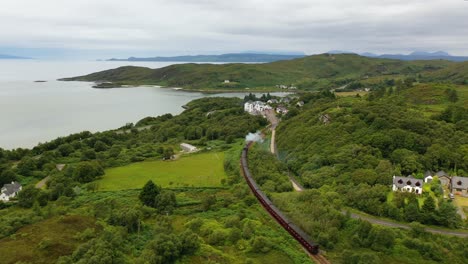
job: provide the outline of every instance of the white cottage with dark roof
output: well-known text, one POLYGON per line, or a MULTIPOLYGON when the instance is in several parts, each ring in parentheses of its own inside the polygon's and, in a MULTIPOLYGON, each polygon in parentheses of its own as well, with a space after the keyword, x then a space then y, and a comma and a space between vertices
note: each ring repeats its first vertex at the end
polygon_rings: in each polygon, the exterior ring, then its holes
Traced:
POLYGON ((416 179, 411 176, 407 177, 397 176, 393 176, 393 188, 392 186, 393 191, 401 191, 413 193, 417 194, 421 194, 423 190, 422 188, 423 184, 423 180, 421 179, 416 179))
POLYGON ((10 184, 4 184, 2 188, 1 187, 0 200, 2 201, 8 202, 11 198, 17 196, 18 192, 21 191, 22 187, 20 183, 15 181, 10 184))

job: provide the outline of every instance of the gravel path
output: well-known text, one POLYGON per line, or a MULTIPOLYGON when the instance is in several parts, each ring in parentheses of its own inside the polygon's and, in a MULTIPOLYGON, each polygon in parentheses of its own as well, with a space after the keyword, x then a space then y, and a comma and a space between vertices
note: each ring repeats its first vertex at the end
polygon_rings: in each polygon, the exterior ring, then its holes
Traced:
POLYGON ((46 177, 40 181, 35 185, 35 188, 42 189, 45 185, 48 180, 49 180, 50 176, 48 176, 46 177))

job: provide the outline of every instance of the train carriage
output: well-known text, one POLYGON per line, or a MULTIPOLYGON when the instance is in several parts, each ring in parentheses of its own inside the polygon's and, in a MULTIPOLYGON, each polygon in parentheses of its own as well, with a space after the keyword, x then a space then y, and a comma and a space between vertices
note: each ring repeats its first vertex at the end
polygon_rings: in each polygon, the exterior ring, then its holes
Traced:
POLYGON ((249 147, 254 143, 249 140, 243 149, 241 156, 241 166, 243 174, 251 190, 256 197, 262 205, 276 221, 298 241, 306 250, 312 254, 318 254, 319 250, 319 246, 311 240, 307 234, 306 234, 298 227, 293 223, 284 215, 282 213, 261 190, 253 178, 248 167, 248 159, 247 161, 248 151, 249 147))

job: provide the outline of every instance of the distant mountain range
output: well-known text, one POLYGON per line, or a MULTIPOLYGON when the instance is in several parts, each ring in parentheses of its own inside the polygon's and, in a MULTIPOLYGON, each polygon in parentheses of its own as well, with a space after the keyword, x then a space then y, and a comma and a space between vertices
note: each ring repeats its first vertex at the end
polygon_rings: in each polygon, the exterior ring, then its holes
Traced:
POLYGON ((293 55, 273 54, 251 53, 228 53, 230 54, 212 55, 204 55, 184 56, 162 57, 156 57, 142 58, 132 57, 125 59, 120 59, 112 58, 107 61, 150 61, 173 62, 270 62, 283 60, 287 60, 305 57, 305 55, 293 55))
MULTIPOLYGON (((276 54, 254 53, 228 53, 230 54, 212 55, 191 55, 183 56, 161 57, 131 57, 124 59, 113 58, 106 61, 148 61, 171 62, 271 62, 284 60, 288 60, 306 57, 306 55, 300 54, 276 54)), ((464 61, 468 61, 468 56, 453 56, 448 53, 443 51, 429 52, 416 51, 409 54, 381 54, 381 55, 368 52, 360 53, 338 50, 332 50, 326 53, 329 54, 356 54, 367 57, 376 58, 382 58, 403 60, 407 61, 418 60, 445 60, 459 62, 464 61)))
POLYGON ((416 51, 406 55, 404 54, 382 54, 380 55, 372 53, 366 52, 358 54, 353 52, 336 50, 333 50, 326 53, 333 54, 356 54, 367 57, 375 58, 379 58, 396 59, 408 61, 417 60, 444 60, 453 61, 457 62, 468 61, 468 56, 453 56, 448 53, 443 51, 431 52, 416 51))
POLYGON ((14 56, 12 55, 0 54, 0 59, 31 59, 33 58, 26 57, 14 56))

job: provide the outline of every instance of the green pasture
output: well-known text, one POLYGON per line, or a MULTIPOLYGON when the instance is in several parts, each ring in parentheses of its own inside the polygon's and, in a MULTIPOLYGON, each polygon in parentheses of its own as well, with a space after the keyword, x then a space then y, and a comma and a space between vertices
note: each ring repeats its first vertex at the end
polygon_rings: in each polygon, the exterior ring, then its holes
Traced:
POLYGON ((171 161, 152 161, 135 163, 122 167, 112 168, 105 171, 105 175, 98 181, 99 190, 103 191, 107 191, 142 188, 147 181, 150 180, 163 187, 175 188, 180 187, 217 187, 221 186, 221 180, 226 178, 223 166, 224 156, 224 152, 212 152, 208 153, 196 154, 181 157, 177 160, 171 161))

